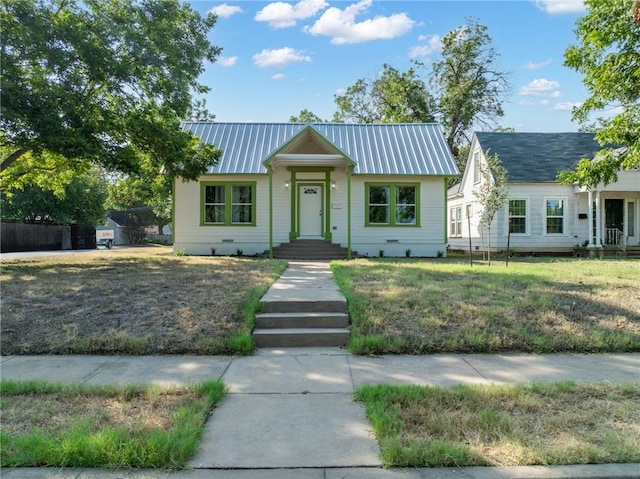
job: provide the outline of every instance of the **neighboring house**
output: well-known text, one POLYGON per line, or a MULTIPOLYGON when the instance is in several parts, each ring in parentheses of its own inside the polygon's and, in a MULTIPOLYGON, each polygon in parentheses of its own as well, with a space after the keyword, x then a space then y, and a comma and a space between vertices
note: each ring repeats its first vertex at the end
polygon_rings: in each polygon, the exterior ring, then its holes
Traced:
POLYGON ((113 244, 127 244, 129 243, 126 230, 127 227, 124 224, 124 217, 117 212, 113 212, 108 215, 105 225, 96 226, 96 230, 114 230, 114 237, 113 244))
POLYGON ((223 154, 218 164, 195 182, 175 181, 174 249, 189 254, 235 254, 240 250, 246 255, 273 254, 273 248, 295 240, 320 239, 339 245, 361 255, 405 256, 409 249, 412 256, 435 256, 445 254, 447 241, 446 214, 447 179, 459 174, 439 125, 435 124, 226 123, 195 122, 183 124, 183 129, 222 150, 223 154))
POLYGON ((470 148, 468 163, 460 183, 449 189, 449 245, 452 250, 469 250, 469 236, 471 236, 473 250, 486 251, 488 242, 487 230, 479 225, 482 210, 474 194, 481 182, 480 166, 486 155, 497 154, 508 173, 509 200, 496 216, 491 228, 491 249, 506 250, 508 234, 510 229, 510 249, 521 252, 572 252, 577 245, 598 249, 607 246, 618 248, 638 245, 640 237, 640 170, 620 171, 616 183, 590 189, 560 184, 556 179, 559 171, 573 169, 581 158, 593 158, 601 148, 595 140, 592 133, 487 133, 474 133, 470 148))

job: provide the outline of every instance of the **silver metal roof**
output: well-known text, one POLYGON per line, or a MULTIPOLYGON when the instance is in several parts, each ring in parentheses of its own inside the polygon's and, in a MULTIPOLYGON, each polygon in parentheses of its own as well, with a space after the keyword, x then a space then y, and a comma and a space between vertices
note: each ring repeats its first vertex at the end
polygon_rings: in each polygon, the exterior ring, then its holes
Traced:
POLYGON ((299 134, 309 129, 325 139, 336 148, 336 153, 342 153, 355 163, 354 174, 442 175, 458 175, 459 171, 448 148, 439 124, 351 124, 329 123, 242 123, 186 122, 182 126, 184 131, 190 132, 208 144, 212 144, 223 151, 223 155, 217 166, 210 169, 209 173, 266 173, 265 161, 299 134))

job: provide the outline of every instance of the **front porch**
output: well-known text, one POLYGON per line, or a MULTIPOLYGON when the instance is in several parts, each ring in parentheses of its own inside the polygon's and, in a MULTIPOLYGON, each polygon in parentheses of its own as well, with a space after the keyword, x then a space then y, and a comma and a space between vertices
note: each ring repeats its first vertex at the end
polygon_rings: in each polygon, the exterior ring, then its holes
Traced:
POLYGON ((589 228, 587 248, 592 256, 601 256, 605 255, 635 253, 635 249, 640 248, 640 233, 638 225, 640 224, 640 176, 638 171, 621 172, 618 182, 610 185, 587 188, 580 188, 577 192, 587 195, 587 216, 589 228))

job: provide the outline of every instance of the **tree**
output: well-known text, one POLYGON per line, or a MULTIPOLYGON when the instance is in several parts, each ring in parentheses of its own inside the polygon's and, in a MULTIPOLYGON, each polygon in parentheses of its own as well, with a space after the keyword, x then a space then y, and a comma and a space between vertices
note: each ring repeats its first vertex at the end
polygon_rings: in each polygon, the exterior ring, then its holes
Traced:
POLYGON ((94 226, 103 222, 106 216, 105 203, 108 194, 107 189, 107 183, 98 168, 94 168, 84 174, 73 177, 61 194, 57 195, 52 191, 35 184, 26 185, 20 189, 2 191, 3 216, 22 220, 27 223, 38 223, 77 224, 85 226, 94 226))
POLYGON ((120 225, 125 227, 124 232, 127 238, 128 244, 140 244, 144 239, 146 235, 146 229, 151 226, 156 224, 156 218, 151 208, 144 206, 140 206, 121 211, 110 212, 110 215, 115 215, 117 218, 120 225))
MULTIPOLYGON (((158 225, 160 235, 162 227, 171 222, 172 204, 172 180, 165 176, 156 174, 151 168, 153 162, 144 159, 141 172, 134 176, 129 175, 120 178, 109 187, 109 196, 107 202, 108 210, 115 210, 128 211, 148 207, 152 213, 154 219, 150 224, 158 225)), ((136 217, 131 220, 132 224, 142 224, 136 217)), ((144 218, 147 222, 148 213, 144 211, 144 218)))
POLYGON ((500 70, 497 65, 498 54, 491 45, 492 40, 487 33, 487 27, 478 23, 476 19, 467 19, 467 24, 448 33, 443 39, 442 59, 433 64, 431 82, 437 93, 439 116, 445 130, 446 139, 451 151, 455 154, 460 144, 468 142, 467 133, 473 128, 480 126, 485 128, 491 126, 497 117, 503 117, 502 100, 509 90, 508 74, 500 70))
POLYGON ((486 162, 479 165, 481 180, 478 186, 473 192, 479 203, 482 209, 480 220, 480 224, 488 229, 488 264, 491 265, 491 226, 497 213, 504 205, 508 199, 507 173, 506 169, 502 164, 497 154, 489 155, 489 150, 485 154, 486 162))
POLYGON ((347 88, 344 94, 334 96, 338 109, 334 118, 335 120, 359 123, 402 123, 431 122, 435 121, 435 101, 427 89, 425 83, 419 78, 415 69, 409 68, 406 72, 402 72, 384 63, 382 72, 375 80, 358 79, 355 84, 347 88))
POLYGON ((296 123, 322 123, 327 122, 322 119, 314 113, 306 109, 302 109, 297 116, 292 116, 289 118, 289 122, 296 123))
POLYGON ((589 97, 573 111, 573 118, 583 124, 588 124, 591 113, 607 110, 620 112, 609 118, 599 118, 595 125, 595 137, 603 148, 597 157, 597 161, 581 160, 574 171, 559 173, 559 180, 566 184, 577 184, 581 186, 591 186, 616 182, 618 170, 639 167, 640 161, 640 2, 632 0, 585 0, 588 12, 576 22, 576 33, 579 44, 570 46, 565 52, 565 65, 584 75, 583 81, 589 93, 589 97))
POLYGON ((195 179, 220 157, 215 147, 202 144, 194 136, 181 131, 180 122, 191 110, 192 96, 209 90, 196 81, 206 61, 213 62, 221 50, 207 41, 207 33, 213 28, 216 18, 212 15, 203 18, 187 5, 173 0, 15 0, 1 4, 0 23, 2 33, 0 148, 0 168, 4 188, 12 188, 19 179, 29 175, 36 180, 41 172, 54 176, 60 171, 82 172, 88 164, 98 165, 107 170, 134 174, 138 172, 142 155, 153 159, 155 171, 164 170, 169 176, 195 179))

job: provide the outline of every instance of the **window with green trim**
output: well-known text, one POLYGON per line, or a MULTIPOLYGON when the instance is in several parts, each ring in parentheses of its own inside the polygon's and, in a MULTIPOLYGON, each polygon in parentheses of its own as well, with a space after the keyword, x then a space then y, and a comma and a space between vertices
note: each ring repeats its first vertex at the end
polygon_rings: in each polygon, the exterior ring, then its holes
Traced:
POLYGON ((203 182, 201 187, 202 205, 202 225, 255 225, 255 196, 256 182, 242 183, 219 183, 203 182))
POLYGON ((371 226, 380 225, 398 226, 407 225, 414 226, 418 224, 418 208, 419 188, 419 184, 383 184, 369 183, 365 185, 366 191, 366 224, 371 226))

